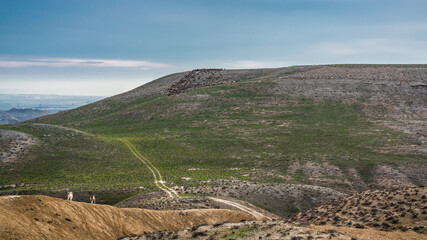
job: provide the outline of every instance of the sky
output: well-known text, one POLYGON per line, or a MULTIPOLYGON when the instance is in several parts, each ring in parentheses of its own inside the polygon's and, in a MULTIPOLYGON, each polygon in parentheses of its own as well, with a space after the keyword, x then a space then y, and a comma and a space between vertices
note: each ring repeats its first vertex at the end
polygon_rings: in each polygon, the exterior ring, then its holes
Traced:
POLYGON ((197 68, 224 68, 229 69, 250 68, 283 67, 291 65, 357 63, 427 63, 427 1, 423 0, 218 0, 77 0, 68 1, 47 0, 0 1, 0 94, 51 94, 109 96, 126 91, 165 75, 197 68))

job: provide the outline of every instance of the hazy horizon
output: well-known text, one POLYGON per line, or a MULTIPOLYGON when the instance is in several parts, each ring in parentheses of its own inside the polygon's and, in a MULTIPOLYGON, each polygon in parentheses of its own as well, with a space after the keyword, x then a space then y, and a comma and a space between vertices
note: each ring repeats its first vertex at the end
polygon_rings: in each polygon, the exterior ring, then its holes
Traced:
POLYGON ((403 1, 331 0, 234 0, 202 1, 189 0, 179 1, 83 1, 63 2, 43 0, 39 1, 2 1, 0 5, 0 94, 50 94, 96 96, 109 96, 124 92, 171 73, 200 68, 248 68, 283 67, 291 65, 364 63, 393 64, 427 64, 427 16, 425 12, 427 2, 418 0, 403 1))
POLYGON ((9 110, 13 108, 22 109, 28 108, 33 109, 46 110, 55 112, 60 111, 67 110, 82 106, 102 99, 107 96, 85 96, 69 95, 47 94, 0 94, 0 111, 5 111, 9 110))

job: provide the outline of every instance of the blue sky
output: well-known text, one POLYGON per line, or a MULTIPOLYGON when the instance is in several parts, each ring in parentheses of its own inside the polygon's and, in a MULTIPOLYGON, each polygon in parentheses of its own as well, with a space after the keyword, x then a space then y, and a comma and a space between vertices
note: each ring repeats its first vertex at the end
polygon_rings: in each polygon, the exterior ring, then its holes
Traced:
POLYGON ((158 77, 174 72, 206 67, 241 68, 279 67, 295 64, 362 63, 427 63, 427 1, 415 0, 390 1, 360 0, 178 0, 172 1, 150 0, 104 0, 78 1, 15 0, 11 1, 0 1, 0 93, 49 93, 79 95, 112 95, 134 88, 158 77))

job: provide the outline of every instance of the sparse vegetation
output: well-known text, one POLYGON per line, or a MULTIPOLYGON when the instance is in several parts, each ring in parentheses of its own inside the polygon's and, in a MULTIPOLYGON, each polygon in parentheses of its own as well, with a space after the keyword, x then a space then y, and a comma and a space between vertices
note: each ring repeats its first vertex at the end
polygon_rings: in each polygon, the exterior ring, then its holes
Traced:
POLYGON ((287 221, 290 222, 297 222, 305 224, 345 226, 359 228, 359 229, 374 228, 384 231, 405 231, 412 230, 423 234, 424 228, 421 223, 425 220, 421 217, 423 210, 427 208, 427 204, 420 201, 427 192, 427 187, 414 187, 412 188, 402 188, 390 190, 371 190, 355 194, 326 205, 300 213, 287 221))
MULTIPOLYGON (((377 183, 374 176, 377 166, 385 165, 397 168, 403 164, 417 166, 425 164, 425 154, 414 151, 403 151, 399 152, 384 150, 394 146, 424 146, 416 135, 404 133, 396 128, 389 128, 390 123, 399 123, 390 113, 385 104, 396 104, 399 94, 385 90, 381 92, 383 99, 373 103, 371 97, 377 96, 378 90, 372 91, 360 82, 340 83, 334 93, 323 92, 315 87, 317 83, 303 80, 310 76, 320 76, 329 68, 340 80, 341 72, 327 66, 309 66, 282 69, 221 71, 221 85, 191 88, 172 96, 167 96, 167 88, 184 77, 185 73, 170 75, 124 94, 76 109, 21 124, 1 127, 27 133, 38 139, 38 143, 14 165, 2 166, 0 185, 26 183, 12 191, 59 189, 68 188, 89 191, 107 190, 116 191, 154 191, 151 174, 116 138, 126 138, 161 171, 168 186, 198 186, 211 184, 214 179, 236 179, 266 183, 298 183, 313 184, 336 188, 352 187, 359 189, 377 183), (289 173, 289 167, 296 162, 305 163, 327 163, 344 171, 355 169, 354 175, 343 174, 338 177, 330 175, 311 178, 301 170, 294 173, 289 173), (86 132, 91 135, 74 134, 68 131, 34 125, 35 122, 64 126, 86 132), (303 95, 303 90, 318 92, 303 95), (352 186, 353 182, 362 182, 362 185, 352 186), (282 86, 296 88, 292 92, 282 86), (289 82, 295 77, 299 82, 289 82), (137 190, 140 185, 145 190, 137 190)), ((425 67, 411 66, 405 67, 398 71, 424 71, 425 67)), ((354 74, 366 66, 349 67, 354 74)), ((415 91, 412 96, 414 105, 420 103, 415 91)), ((11 189, 1 189, 2 194, 7 194, 11 189)), ((349 66, 338 66, 340 70, 349 66)))

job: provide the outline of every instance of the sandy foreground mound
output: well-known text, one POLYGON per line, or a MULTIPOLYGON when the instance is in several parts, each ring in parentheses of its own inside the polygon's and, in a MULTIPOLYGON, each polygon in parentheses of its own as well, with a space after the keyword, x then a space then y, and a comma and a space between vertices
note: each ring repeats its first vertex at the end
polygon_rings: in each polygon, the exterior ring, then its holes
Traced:
POLYGON ((132 208, 123 209, 105 205, 91 204, 79 202, 71 202, 61 199, 38 195, 32 196, 8 196, 0 197, 0 239, 115 239, 121 236, 132 236, 164 230, 171 231, 187 229, 195 226, 207 224, 211 225, 226 222, 235 223, 244 220, 256 220, 254 217, 243 212, 221 209, 206 209, 163 211, 136 209, 132 208))

